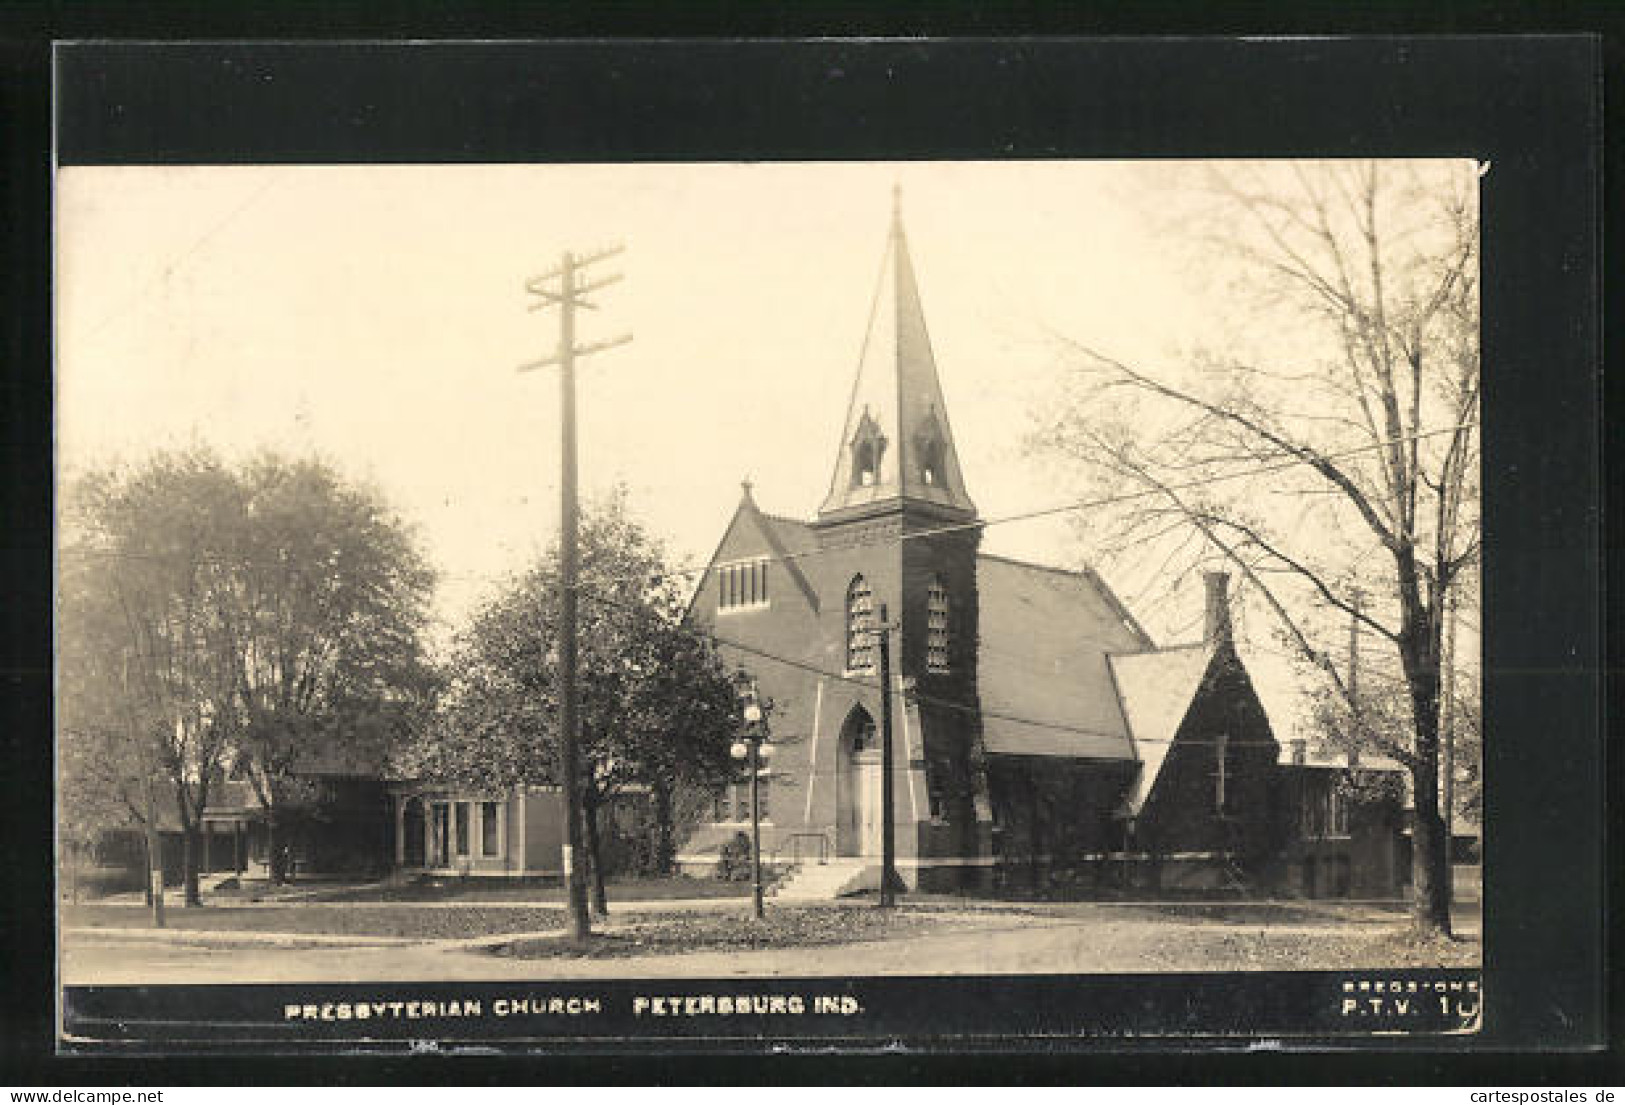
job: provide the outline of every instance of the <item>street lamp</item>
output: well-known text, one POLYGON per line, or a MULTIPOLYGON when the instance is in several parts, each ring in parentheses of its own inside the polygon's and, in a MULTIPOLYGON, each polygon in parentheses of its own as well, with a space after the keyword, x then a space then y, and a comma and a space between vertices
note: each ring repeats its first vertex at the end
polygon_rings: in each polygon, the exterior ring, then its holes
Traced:
POLYGON ((743 704, 744 726, 740 738, 731 745, 730 754, 734 760, 748 762, 750 782, 753 900, 754 915, 758 919, 765 917, 761 863, 760 814, 759 795, 760 777, 763 763, 772 757, 772 748, 754 682, 741 677, 739 691, 743 704))

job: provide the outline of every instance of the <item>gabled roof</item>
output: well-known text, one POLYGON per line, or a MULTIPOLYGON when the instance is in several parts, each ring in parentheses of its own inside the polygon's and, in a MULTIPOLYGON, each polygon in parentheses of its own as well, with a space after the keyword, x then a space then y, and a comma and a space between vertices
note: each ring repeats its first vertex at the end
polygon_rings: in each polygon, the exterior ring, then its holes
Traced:
POLYGON ((1138 813, 1154 789, 1172 743, 1213 660, 1215 649, 1212 645, 1194 644, 1136 653, 1111 655, 1108 662, 1142 769, 1124 801, 1130 813, 1138 813))
POLYGON ((976 508, 966 492, 899 209, 894 205, 893 219, 840 440, 829 492, 819 511, 820 517, 856 511, 873 504, 907 499, 973 518, 976 508), (873 482, 860 481, 855 471, 855 444, 868 440, 878 451, 878 465, 873 482))
MULTIPOLYGON (((818 595, 805 574, 801 559, 816 548, 816 538, 808 524, 762 512, 755 501, 750 484, 745 482, 739 503, 708 563, 708 571, 720 564, 722 553, 741 526, 749 526, 761 535, 773 559, 782 567, 814 611, 819 609, 818 595)), ((701 577, 694 589, 685 618, 693 614, 694 604, 704 587, 707 578, 701 577)))
POLYGON ((1111 652, 1147 648, 1151 643, 1139 628, 1120 614, 1120 605, 1095 573, 1062 570, 980 553, 977 574, 980 608, 978 638, 978 679, 983 721, 983 744, 989 754, 1133 761, 1134 750, 1106 659, 1111 652))
POLYGON ((803 521, 786 517, 759 512, 760 519, 782 547, 795 559, 801 559, 815 552, 817 548, 817 538, 811 526, 803 521))

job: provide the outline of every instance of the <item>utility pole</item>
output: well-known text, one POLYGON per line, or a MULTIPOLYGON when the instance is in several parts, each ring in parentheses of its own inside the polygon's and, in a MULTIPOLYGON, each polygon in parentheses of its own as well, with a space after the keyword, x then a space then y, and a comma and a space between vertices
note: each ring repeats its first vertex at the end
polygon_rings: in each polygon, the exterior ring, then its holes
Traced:
POLYGON ((889 622, 887 606, 882 603, 879 608, 878 643, 881 692, 882 736, 881 770, 882 866, 878 904, 880 908, 893 908, 896 902, 893 741, 890 636, 895 627, 889 622))
POLYGON ((580 776, 578 760, 578 507, 575 381, 575 359, 631 341, 631 335, 578 347, 575 340, 575 309, 597 309, 585 296, 621 279, 619 273, 586 283, 579 279, 584 268, 621 252, 624 247, 614 246, 580 258, 566 250, 558 267, 527 282, 526 290, 540 299, 529 308, 535 311, 556 304, 560 309, 559 343, 553 356, 521 366, 521 372, 557 365, 560 370, 561 418, 561 511, 559 619, 560 765, 564 828, 561 856, 567 895, 571 938, 580 941, 591 935, 586 884, 575 858, 582 853, 580 776), (547 285, 557 279, 557 291, 547 285))

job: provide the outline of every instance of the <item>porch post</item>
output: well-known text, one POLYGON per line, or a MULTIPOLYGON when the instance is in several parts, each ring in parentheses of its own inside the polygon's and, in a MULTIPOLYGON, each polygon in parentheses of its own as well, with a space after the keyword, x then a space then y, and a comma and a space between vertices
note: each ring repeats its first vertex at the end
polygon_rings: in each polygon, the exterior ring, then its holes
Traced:
POLYGON ((394 819, 395 865, 397 869, 403 868, 405 859, 404 818, 407 796, 398 794, 394 796, 395 802, 394 819))
POLYGON ((517 788, 515 799, 516 829, 513 838, 516 844, 514 853, 519 873, 524 874, 527 868, 526 841, 527 834, 526 823, 527 814, 526 803, 527 786, 522 785, 517 788))
POLYGON ((243 832, 244 824, 242 818, 238 817, 233 823, 233 847, 235 871, 240 877, 245 871, 245 849, 243 843, 243 832))
POLYGON ((202 823, 203 833, 203 854, 202 873, 207 874, 212 873, 212 851, 213 823, 205 819, 202 823))

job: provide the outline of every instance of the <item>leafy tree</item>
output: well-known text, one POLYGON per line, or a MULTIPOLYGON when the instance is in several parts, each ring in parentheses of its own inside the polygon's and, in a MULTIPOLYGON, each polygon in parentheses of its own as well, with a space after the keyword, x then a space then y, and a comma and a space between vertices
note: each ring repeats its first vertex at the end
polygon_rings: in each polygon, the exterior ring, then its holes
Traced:
MULTIPOLYGON (((733 684, 713 644, 683 628, 684 595, 666 569, 662 546, 627 514, 623 492, 583 512, 579 548, 579 654, 583 837, 595 911, 606 912, 601 816, 613 798, 635 787, 649 788, 669 848, 674 788, 684 782, 715 786, 730 775, 729 746, 739 726, 739 705, 733 684)), ((556 548, 484 606, 457 640, 445 702, 433 734, 403 766, 410 771, 490 791, 555 783, 559 777, 557 642, 558 558, 556 548)))
POLYGON ((241 470, 242 515, 229 613, 234 636, 232 686, 240 723, 237 762, 267 812, 274 856, 288 814, 310 807, 320 795, 310 769, 320 767, 365 771, 376 767, 419 720, 434 685, 421 644, 433 579, 408 531, 374 490, 349 483, 322 461, 262 455, 241 470))
POLYGON ((99 468, 73 482, 67 490, 60 595, 62 757, 71 786, 100 786, 151 825, 146 805, 129 797, 156 777, 172 795, 182 838, 186 903, 197 905, 201 820, 213 789, 234 766, 247 771, 274 820, 299 789, 298 777, 313 755, 355 753, 356 740, 416 688, 417 636, 431 581, 403 529, 372 492, 348 485, 323 463, 265 456, 234 469, 205 448, 157 455, 131 468, 99 468))
POLYGON ((1185 239, 1200 242, 1205 272, 1228 281, 1235 322, 1220 351, 1199 351, 1168 367, 1129 363, 1071 337, 1057 337, 1074 370, 1065 399, 1047 414, 1042 445, 1088 470, 1096 493, 1117 504, 1084 520, 1098 549, 1178 574, 1217 554, 1233 566, 1289 644, 1342 704, 1357 739, 1395 757, 1409 769, 1414 805, 1414 922, 1422 933, 1449 932, 1445 841, 1439 807, 1441 644, 1447 603, 1473 594, 1480 547, 1477 413, 1479 390, 1477 181, 1469 163, 1335 163, 1205 168, 1200 183, 1159 198, 1179 211, 1185 239), (1391 651, 1396 680, 1381 719, 1339 665, 1339 645, 1350 618, 1391 651))

